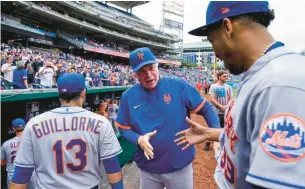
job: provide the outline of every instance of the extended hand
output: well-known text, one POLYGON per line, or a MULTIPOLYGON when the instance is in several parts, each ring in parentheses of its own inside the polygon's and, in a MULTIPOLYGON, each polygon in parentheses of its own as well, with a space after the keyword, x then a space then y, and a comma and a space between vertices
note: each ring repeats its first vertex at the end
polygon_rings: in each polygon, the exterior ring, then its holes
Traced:
POLYGON ((149 142, 150 138, 156 134, 157 133, 156 129, 155 131, 151 132, 139 137, 138 140, 138 144, 142 149, 144 152, 145 158, 146 156, 147 160, 149 160, 154 158, 153 148, 149 142))
POLYGON ((219 109, 223 112, 225 112, 226 108, 225 106, 221 106, 221 109, 219 109))
POLYGON ((184 150, 190 147, 191 145, 201 143, 207 140, 208 139, 208 135, 206 132, 209 128, 202 126, 199 124, 191 120, 187 117, 186 120, 187 122, 190 126, 190 128, 183 131, 177 133, 176 136, 183 135, 174 141, 178 145, 187 144, 181 149, 184 150))

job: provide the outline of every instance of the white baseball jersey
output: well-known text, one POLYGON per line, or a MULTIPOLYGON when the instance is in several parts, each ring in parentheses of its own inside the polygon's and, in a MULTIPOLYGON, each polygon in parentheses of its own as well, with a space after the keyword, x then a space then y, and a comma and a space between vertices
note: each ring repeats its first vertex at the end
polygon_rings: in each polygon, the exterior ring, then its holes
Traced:
MULTIPOLYGON (((9 184, 13 175, 15 167, 14 162, 21 140, 21 137, 17 136, 15 136, 15 137, 3 143, 3 144, 1 147, 1 160, 3 160, 7 161, 6 169, 7 173, 7 184, 9 187, 9 184)), ((36 182, 35 172, 33 172, 28 188, 35 188, 36 182)))
POLYGON ((101 176, 99 166, 101 160, 110 158, 115 156, 122 152, 121 147, 109 122, 105 117, 96 114, 79 107, 60 107, 40 115, 31 119, 25 128, 22 138, 21 144, 15 162, 15 166, 26 167, 35 167, 37 176, 37 187, 45 189, 64 188, 64 189, 87 188, 91 188, 99 184, 101 180, 101 176))
POLYGON ((305 173, 305 97, 305 57, 293 52, 286 47, 280 47, 271 51, 257 60, 244 75, 240 84, 235 101, 230 104, 225 117, 225 129, 220 138, 222 150, 218 159, 217 157, 219 169, 215 171, 214 178, 225 178, 223 183, 216 179, 219 188, 234 188, 243 189, 248 188, 247 182, 256 185, 267 188, 285 189, 288 188, 305 188, 305 181, 304 177, 305 173))
MULTIPOLYGON (((231 96, 233 95, 232 91, 232 87, 229 85, 225 83, 223 84, 225 85, 221 85, 217 83, 213 84, 212 84, 209 90, 209 94, 213 96, 217 102, 223 106, 226 106, 228 104, 230 97, 231 96)), ((214 107, 218 114, 219 113, 221 112, 218 108, 214 107)))
POLYGON ((117 116, 118 106, 115 104, 109 104, 108 107, 108 116, 111 117, 116 117, 117 116))
POLYGON ((40 84, 44 86, 51 87, 52 87, 53 83, 53 77, 55 72, 54 72, 52 68, 47 68, 41 67, 39 71, 40 73, 44 68, 44 70, 43 74, 40 74, 41 78, 40 76, 41 81, 40 84))
POLYGON ((6 73, 4 73, 4 79, 10 82, 13 82, 13 70, 17 67, 15 66, 10 66, 10 68, 8 63, 6 63, 2 65, 1 69, 3 70, 8 69, 6 73))
POLYGON ((21 137, 17 136, 15 136, 15 137, 3 143, 3 144, 1 147, 1 160, 3 160, 7 161, 6 170, 9 173, 13 173, 15 168, 14 162, 17 152, 18 149, 20 144, 21 137))

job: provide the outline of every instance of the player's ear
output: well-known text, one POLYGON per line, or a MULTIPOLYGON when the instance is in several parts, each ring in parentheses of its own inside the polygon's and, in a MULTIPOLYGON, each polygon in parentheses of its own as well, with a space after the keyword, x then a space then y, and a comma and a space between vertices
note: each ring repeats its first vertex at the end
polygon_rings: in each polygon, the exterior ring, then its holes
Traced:
POLYGON ((85 98, 86 94, 86 89, 84 89, 81 93, 81 98, 85 98))

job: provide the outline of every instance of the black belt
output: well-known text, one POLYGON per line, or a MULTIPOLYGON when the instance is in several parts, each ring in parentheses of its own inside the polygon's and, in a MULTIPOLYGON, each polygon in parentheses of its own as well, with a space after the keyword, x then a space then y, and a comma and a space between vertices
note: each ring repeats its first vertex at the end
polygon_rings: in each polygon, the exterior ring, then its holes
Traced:
POLYGON ((98 185, 97 185, 92 188, 90 189, 99 189, 98 185))

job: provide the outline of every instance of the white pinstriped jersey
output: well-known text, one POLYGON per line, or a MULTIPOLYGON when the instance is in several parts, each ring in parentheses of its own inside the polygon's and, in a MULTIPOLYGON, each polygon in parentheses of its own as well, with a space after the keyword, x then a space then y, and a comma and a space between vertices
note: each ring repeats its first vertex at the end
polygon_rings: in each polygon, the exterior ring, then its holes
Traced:
POLYGON ((22 167, 35 167, 37 175, 37 187, 45 189, 64 188, 91 188, 97 185, 101 182, 101 176, 99 166, 101 160, 110 158, 115 156, 122 152, 121 147, 117 139, 110 123, 106 118, 86 110, 80 107, 61 107, 40 115, 31 119, 25 128, 22 138, 21 145, 16 158, 15 165, 22 167))

